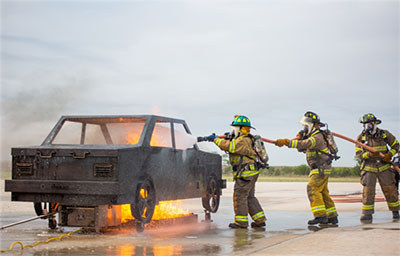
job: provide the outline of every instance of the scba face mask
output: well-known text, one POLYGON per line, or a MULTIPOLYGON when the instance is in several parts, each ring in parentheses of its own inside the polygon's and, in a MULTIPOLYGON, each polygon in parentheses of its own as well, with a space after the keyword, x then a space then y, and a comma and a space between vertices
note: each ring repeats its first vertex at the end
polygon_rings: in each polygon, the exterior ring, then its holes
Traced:
POLYGON ((303 130, 299 131, 299 134, 303 137, 309 135, 311 132, 313 127, 313 123, 309 122, 308 118, 307 118, 303 116, 300 120, 299 123, 302 124, 302 129, 303 130))
POLYGON ((363 125, 365 133, 366 132, 371 134, 375 134, 376 132, 376 124, 369 122, 371 123, 364 123, 363 125))

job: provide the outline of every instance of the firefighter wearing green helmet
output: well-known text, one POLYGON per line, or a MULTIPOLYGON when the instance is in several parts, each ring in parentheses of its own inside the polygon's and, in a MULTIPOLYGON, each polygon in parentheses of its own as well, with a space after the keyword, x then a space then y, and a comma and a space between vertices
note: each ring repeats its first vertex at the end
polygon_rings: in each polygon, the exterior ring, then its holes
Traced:
POLYGON ((309 181, 307 185, 307 192, 314 219, 308 221, 308 225, 323 224, 338 224, 337 211, 333 201, 329 194, 328 185, 328 181, 331 171, 331 165, 332 159, 329 154, 329 146, 321 127, 325 126, 325 124, 321 123, 319 116, 314 112, 308 111, 303 116, 300 121, 302 125, 302 129, 297 136, 297 138, 292 140, 286 139, 280 139, 276 140, 276 145, 280 147, 284 146, 284 145, 290 148, 295 148, 300 152, 306 153, 307 162, 310 168, 309 181))
POLYGON ((378 180, 385 197, 389 210, 391 210, 393 215, 393 219, 399 219, 399 202, 395 182, 395 175, 390 163, 392 158, 399 150, 399 143, 395 137, 387 130, 380 129, 376 126, 381 123, 381 120, 377 119, 375 115, 369 113, 362 116, 359 121, 363 126, 363 131, 358 135, 357 140, 362 143, 367 145, 375 149, 375 153, 370 152, 361 147, 356 145, 355 149, 356 157, 361 160, 361 177, 360 181, 363 186, 363 190, 362 215, 360 219, 361 222, 368 223, 372 222, 372 215, 374 212, 374 207, 376 180, 378 180))
POLYGON ((235 183, 234 186, 233 200, 235 215, 235 221, 229 224, 229 228, 238 229, 242 228, 245 229, 248 227, 248 215, 250 215, 253 220, 251 227, 255 228, 264 227, 266 219, 264 212, 258 200, 255 196, 255 184, 258 178, 260 172, 256 163, 257 159, 257 154, 253 146, 253 137, 250 133, 250 129, 252 128, 250 121, 246 116, 240 115, 236 115, 231 125, 232 127, 231 132, 226 134, 226 138, 217 138, 214 134, 207 137, 200 137, 199 141, 212 141, 221 149, 229 153, 229 160, 233 170, 235 183))

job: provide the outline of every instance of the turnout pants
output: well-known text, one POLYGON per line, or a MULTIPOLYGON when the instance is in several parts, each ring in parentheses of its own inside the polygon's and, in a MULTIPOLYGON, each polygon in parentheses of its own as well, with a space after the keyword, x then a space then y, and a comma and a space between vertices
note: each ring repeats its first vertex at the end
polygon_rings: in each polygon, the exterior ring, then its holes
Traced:
POLYGON ((362 214, 366 215, 370 215, 374 213, 375 191, 377 178, 385 197, 389 210, 394 211, 399 211, 399 203, 397 191, 395 183, 395 176, 391 169, 385 171, 376 173, 367 171, 362 171, 360 181, 363 186, 362 214))
POLYGON ((264 223, 266 220, 263 210, 256 197, 255 196, 255 184, 258 178, 258 174, 252 176, 244 178, 238 178, 235 180, 234 189, 233 199, 235 215, 235 223, 240 226, 244 227, 248 227, 248 215, 250 214, 251 217, 257 224, 264 223))
POLYGON ((333 217, 338 216, 336 208, 334 203, 329 194, 328 185, 328 181, 329 175, 325 173, 322 177, 318 174, 312 174, 307 185, 307 192, 311 207, 312 212, 315 217, 326 216, 329 218, 333 217))

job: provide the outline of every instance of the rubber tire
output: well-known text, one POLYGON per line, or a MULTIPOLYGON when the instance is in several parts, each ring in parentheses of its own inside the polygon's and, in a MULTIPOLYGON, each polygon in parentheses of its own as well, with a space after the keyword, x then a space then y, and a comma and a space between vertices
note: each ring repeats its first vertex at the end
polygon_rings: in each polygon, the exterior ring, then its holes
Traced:
POLYGON ((144 231, 144 223, 140 222, 139 220, 137 223, 136 221, 136 230, 139 234, 140 233, 144 231))
POLYGON ((131 213, 134 218, 140 222, 144 224, 146 224, 150 222, 152 218, 154 211, 156 203, 156 196, 154 187, 152 181, 148 178, 142 182, 138 183, 135 195, 135 199, 134 204, 131 204, 131 213), (140 192, 143 188, 147 193, 145 198, 143 197, 142 196, 140 192), (143 217, 144 210, 147 208, 146 212, 143 217))
POLYGON ((56 222, 55 218, 50 218, 48 223, 48 227, 53 230, 57 228, 57 220, 56 222))
POLYGON ((220 200, 220 188, 218 187, 218 183, 216 178, 213 174, 208 180, 207 185, 206 194, 202 199, 202 204, 205 210, 214 213, 218 211, 220 200))
MULTIPOLYGON (((34 208, 35 212, 37 215, 38 216, 44 215, 44 213, 43 209, 44 209, 41 202, 34 202, 33 205, 34 203, 34 208)), ((46 219, 46 217, 42 217, 41 219, 46 219)), ((44 204, 46 204, 45 202, 44 204)))

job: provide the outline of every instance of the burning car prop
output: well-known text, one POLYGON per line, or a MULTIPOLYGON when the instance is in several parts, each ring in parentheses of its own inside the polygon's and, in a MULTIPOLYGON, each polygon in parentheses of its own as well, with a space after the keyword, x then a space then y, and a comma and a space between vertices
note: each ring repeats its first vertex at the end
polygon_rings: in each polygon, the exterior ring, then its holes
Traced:
MULTIPOLYGON (((152 115, 141 115, 139 116, 63 116, 40 146, 22 147, 12 148, 12 180, 5 180, 5 190, 11 193, 12 201, 34 202, 34 207, 37 214, 58 213, 58 226, 83 226, 88 225, 98 230, 104 227, 117 226, 125 219, 124 214, 128 208, 130 217, 135 219, 136 230, 143 231, 144 225, 152 220, 156 206, 164 201, 202 197, 202 204, 207 214, 218 211, 221 190, 226 187, 226 181, 222 180, 221 159, 219 155, 200 151, 195 143, 196 139, 191 133, 185 121, 176 119, 152 115)), ((56 228, 57 224, 54 215, 49 215, 49 228, 56 228)))

